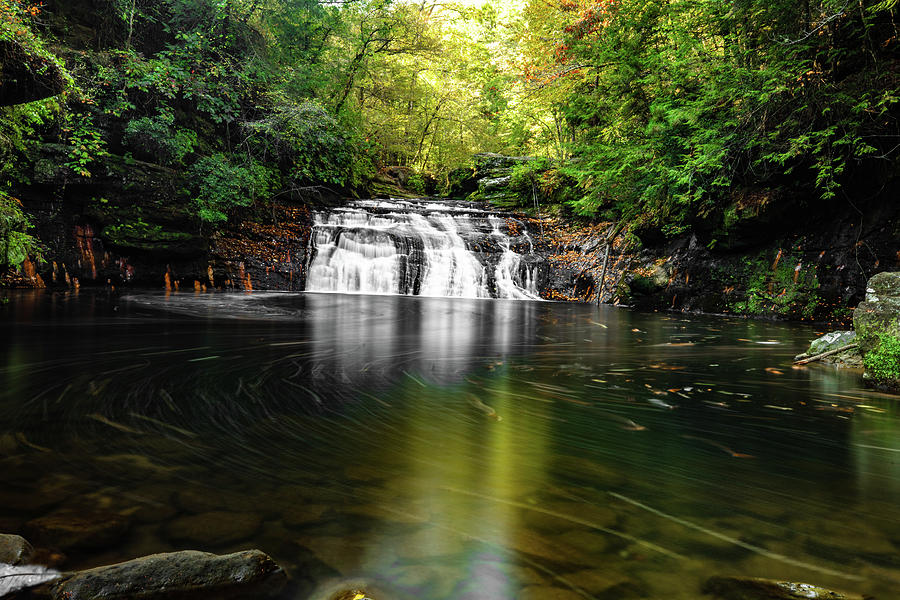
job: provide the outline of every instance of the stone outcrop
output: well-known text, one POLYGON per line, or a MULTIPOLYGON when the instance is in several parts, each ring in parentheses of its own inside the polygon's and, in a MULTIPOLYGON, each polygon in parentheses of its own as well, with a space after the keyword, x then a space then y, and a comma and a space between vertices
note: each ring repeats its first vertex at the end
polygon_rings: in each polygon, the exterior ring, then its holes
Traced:
POLYGON ((130 285, 188 291, 217 288, 246 290, 255 289, 303 290, 310 213, 301 197, 275 200, 263 211, 248 210, 215 233, 201 225, 190 202, 180 191, 185 185, 183 173, 166 167, 110 154, 91 167, 91 177, 79 177, 66 170, 66 148, 55 144, 46 144, 39 150, 31 177, 31 185, 22 190, 22 201, 35 226, 34 232, 47 249, 39 270, 43 283, 52 288, 86 285, 130 285))
POLYGON ((32 51, 17 40, 0 40, 0 106, 8 106, 40 100, 60 94, 66 86, 62 72, 56 63, 32 51))
POLYGON ((530 157, 513 157, 492 153, 482 153, 474 156, 473 162, 474 168, 470 170, 468 177, 462 177, 466 172, 456 171, 450 175, 451 188, 449 195, 460 195, 460 192, 469 192, 467 197, 471 200, 490 202, 500 207, 507 204, 514 205, 519 203, 518 194, 510 186, 514 167, 535 160, 530 157))
POLYGON ((257 549, 222 556, 196 551, 184 551, 152 555, 121 563, 69 574, 50 586, 50 595, 53 600, 197 600, 257 599, 271 596, 279 592, 286 582, 286 574, 270 557, 257 549))
MULTIPOLYGON (((836 331, 825 334, 811 341, 809 348, 803 353, 795 357, 795 361, 800 361, 839 349, 852 344, 856 343, 856 331, 844 330, 846 331, 836 331)), ((862 368, 862 356, 857 348, 851 348, 822 358, 821 363, 850 368, 862 368)))
POLYGON ((866 380, 876 388, 892 391, 900 390, 900 272, 882 272, 870 278, 866 287, 865 301, 860 303, 855 310, 853 318, 860 352, 862 354, 866 380))

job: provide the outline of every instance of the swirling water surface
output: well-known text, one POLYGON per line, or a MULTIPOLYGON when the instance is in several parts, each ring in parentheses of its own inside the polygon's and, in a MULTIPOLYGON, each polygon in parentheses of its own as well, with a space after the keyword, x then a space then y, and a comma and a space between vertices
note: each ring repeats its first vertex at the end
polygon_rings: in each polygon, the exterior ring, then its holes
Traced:
POLYGON ((22 292, 0 309, 0 531, 22 533, 39 547, 39 557, 65 568, 81 568, 187 547, 222 553, 256 546, 272 555, 292 576, 283 598, 321 598, 336 587, 364 582, 386 598, 468 599, 696 599, 711 575, 738 575, 801 581, 888 599, 900 591, 900 410, 895 399, 863 390, 859 374, 820 366, 791 368, 791 360, 816 334, 815 328, 726 318, 649 314, 581 304, 322 294, 105 294, 22 292))

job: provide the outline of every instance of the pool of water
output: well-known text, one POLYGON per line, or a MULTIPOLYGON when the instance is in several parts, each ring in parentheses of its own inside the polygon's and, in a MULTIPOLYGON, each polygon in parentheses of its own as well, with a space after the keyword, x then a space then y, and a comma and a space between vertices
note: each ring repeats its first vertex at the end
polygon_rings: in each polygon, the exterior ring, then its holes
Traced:
POLYGON ((900 590, 900 414, 896 399, 863 390, 859 374, 816 365, 792 369, 791 360, 818 333, 812 326, 638 312, 583 304, 295 293, 199 294, 21 292, 0 310, 0 531, 24 534, 39 547, 38 559, 69 569, 105 564, 157 552, 191 548, 221 553, 257 546, 274 557, 292 576, 283 598, 319 598, 349 581, 366 581, 390 598, 559 600, 571 598, 695 600, 711 575, 740 575, 800 581, 889 599, 900 590))

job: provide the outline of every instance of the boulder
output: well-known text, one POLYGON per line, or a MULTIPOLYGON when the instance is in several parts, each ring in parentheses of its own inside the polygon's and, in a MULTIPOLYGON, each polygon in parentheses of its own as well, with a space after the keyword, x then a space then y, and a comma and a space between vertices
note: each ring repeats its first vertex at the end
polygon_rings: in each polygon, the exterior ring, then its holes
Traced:
POLYGON ((841 593, 804 583, 782 582, 767 579, 735 577, 711 577, 704 585, 704 593, 713 595, 717 600, 863 600, 862 596, 841 593))
POLYGON ((255 599, 276 595, 286 583, 286 573, 269 556, 258 550, 249 550, 221 556, 197 551, 184 551, 152 555, 121 563, 78 572, 66 576, 49 587, 52 600, 199 600, 255 599))
MULTIPOLYGON (((856 331, 835 331, 823 335, 811 341, 809 348, 802 354, 796 356, 794 360, 802 360, 843 347, 856 342, 856 331)), ((856 347, 821 359, 821 362, 844 367, 858 368, 862 367, 862 356, 856 347)))
POLYGON ((890 273, 886 272, 875 275, 868 281, 865 300, 854 311, 853 320, 867 381, 875 387, 892 391, 900 390, 900 273, 890 273))
POLYGON ((23 563, 29 559, 34 551, 30 544, 21 536, 8 534, 0 534, 0 563, 4 563, 12 565, 18 565, 23 563))

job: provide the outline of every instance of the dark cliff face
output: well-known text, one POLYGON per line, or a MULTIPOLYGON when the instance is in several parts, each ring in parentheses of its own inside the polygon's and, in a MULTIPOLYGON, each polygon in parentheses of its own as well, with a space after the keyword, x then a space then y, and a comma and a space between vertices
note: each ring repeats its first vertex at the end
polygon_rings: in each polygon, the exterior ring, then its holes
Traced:
POLYGON ((32 51, 24 45, 14 40, 0 40, 0 106, 8 106, 45 99, 61 93, 65 88, 65 82, 62 72, 56 63, 32 51))
POLYGON ((47 286, 72 287, 83 285, 124 285, 178 289, 302 289, 310 220, 309 210, 303 205, 274 202, 264 207, 250 207, 216 232, 202 227, 183 192, 185 185, 183 172, 110 155, 91 177, 76 177, 61 166, 60 148, 45 145, 28 185, 17 191, 35 226, 34 232, 45 248, 44 257, 36 271, 47 286))

